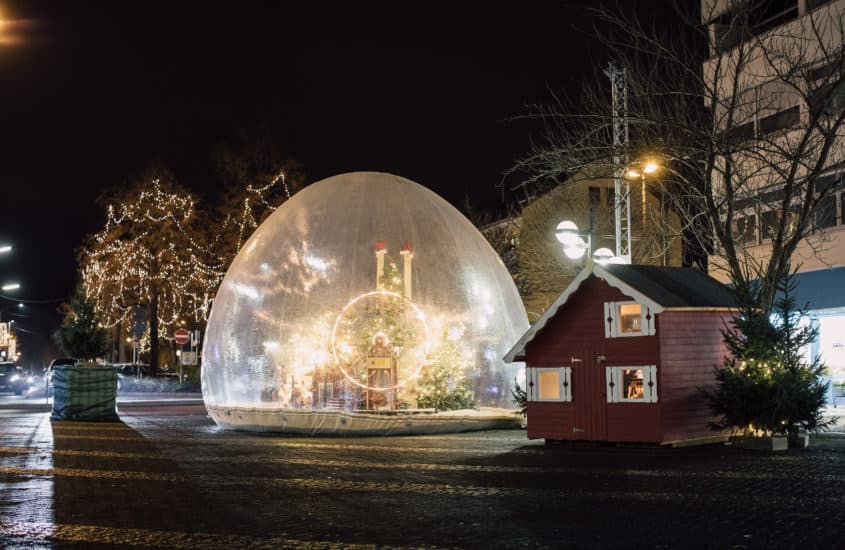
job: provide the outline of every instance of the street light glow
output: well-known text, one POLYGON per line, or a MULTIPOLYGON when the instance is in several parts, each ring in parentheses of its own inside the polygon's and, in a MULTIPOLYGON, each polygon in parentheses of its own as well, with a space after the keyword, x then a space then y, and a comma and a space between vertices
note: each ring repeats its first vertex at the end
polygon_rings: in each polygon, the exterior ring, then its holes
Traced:
POLYGON ((15 290, 20 288, 20 284, 16 283, 8 283, 10 284, 6 284, 1 287, 3 291, 15 290))
POLYGON ((580 237, 576 236, 574 242, 564 247, 564 252, 567 257, 574 260, 582 258, 587 252, 588 246, 586 242, 580 237))
POLYGON ((578 236, 578 229, 576 224, 571 221, 567 220, 559 223, 556 229, 555 235, 558 241, 566 247, 575 245, 578 240, 580 240, 578 236))
POLYGON ((10 245, 2 245, 4 246, 0 246, 0 253, 6 253, 11 252, 12 248, 12 246, 10 245))
POLYGON ((658 165, 656 163, 652 162, 648 162, 643 169, 643 173, 649 174, 654 172, 658 169, 658 165))

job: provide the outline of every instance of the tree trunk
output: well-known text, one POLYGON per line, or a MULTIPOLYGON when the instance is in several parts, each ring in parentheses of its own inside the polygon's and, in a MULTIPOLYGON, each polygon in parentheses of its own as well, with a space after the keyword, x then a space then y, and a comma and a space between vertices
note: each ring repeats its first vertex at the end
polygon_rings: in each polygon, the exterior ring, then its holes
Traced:
POLYGON ((156 290, 152 290, 149 311, 150 316, 149 320, 150 336, 150 368, 153 373, 158 372, 159 349, 158 334, 159 330, 158 315, 158 294, 156 290))
POLYGON ((121 355, 121 349, 123 348, 122 341, 122 323, 118 322, 114 329, 112 336, 112 347, 109 359, 110 362, 115 363, 122 362, 123 358, 121 355))

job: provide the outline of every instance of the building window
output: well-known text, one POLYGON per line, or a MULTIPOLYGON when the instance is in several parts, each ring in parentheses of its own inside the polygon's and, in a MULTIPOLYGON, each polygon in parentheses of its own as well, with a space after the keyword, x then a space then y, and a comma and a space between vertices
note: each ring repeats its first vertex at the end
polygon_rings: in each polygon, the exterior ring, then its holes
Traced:
POLYGON ((815 224, 815 228, 825 228, 837 225, 836 198, 835 194, 831 194, 821 199, 817 206, 815 224))
POLYGON ((600 187, 589 187, 588 192, 589 190, 589 201, 591 206, 597 206, 601 204, 601 195, 600 191, 601 191, 600 187))
POLYGON ((728 141, 733 144, 741 143, 753 139, 755 135, 754 130, 754 121, 735 126, 728 129, 727 134, 728 141))
POLYGON ((761 213, 761 237, 764 239, 773 239, 776 233, 780 219, 780 211, 776 210, 769 210, 761 213))
POLYGON ((827 4, 833 0, 807 0, 807 8, 809 12, 817 8, 827 4))
POLYGON ((606 394, 608 403, 656 403, 658 398, 656 365, 649 366, 620 366, 606 367, 606 394))
POLYGON ((635 304, 622 304, 618 305, 619 323, 620 331, 624 333, 642 333, 640 320, 642 315, 642 306, 639 304, 633 303, 635 304))
POLYGON ((635 301, 628 302, 609 302, 604 304, 605 312, 605 336, 609 338, 635 336, 654 335, 654 319, 648 307, 635 301))
POLYGON ((840 192, 839 197, 839 206, 841 215, 840 219, 842 224, 845 225, 845 192, 840 192))
POLYGON ((736 216, 734 223, 734 239, 742 244, 757 243, 756 229, 757 217, 753 215, 741 216, 736 216))
POLYGON ((527 369, 528 381, 528 401, 561 402, 572 402, 571 387, 571 367, 561 367, 559 368, 531 368, 527 369))
POLYGON ((797 105, 792 107, 764 117, 760 119, 759 123, 760 127, 760 133, 763 135, 779 130, 792 128, 797 126, 800 120, 800 110, 797 105))
POLYGON ((616 196, 614 187, 607 187, 606 190, 606 207, 616 207, 616 196))

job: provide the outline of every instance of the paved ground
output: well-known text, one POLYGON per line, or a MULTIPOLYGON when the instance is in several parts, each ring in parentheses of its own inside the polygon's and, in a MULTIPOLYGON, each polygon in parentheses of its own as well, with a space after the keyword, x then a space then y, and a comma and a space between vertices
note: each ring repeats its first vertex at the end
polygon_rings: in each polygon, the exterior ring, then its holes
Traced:
POLYGON ((5 548, 328 548, 364 547, 565 548, 842 548, 845 544, 845 434, 814 439, 811 449, 769 455, 723 445, 681 449, 640 446, 577 445, 546 447, 539 441, 527 441, 522 430, 480 432, 454 435, 381 438, 303 438, 218 431, 199 405, 122 405, 122 423, 50 422, 48 413, 0 407, 0 547, 5 548))

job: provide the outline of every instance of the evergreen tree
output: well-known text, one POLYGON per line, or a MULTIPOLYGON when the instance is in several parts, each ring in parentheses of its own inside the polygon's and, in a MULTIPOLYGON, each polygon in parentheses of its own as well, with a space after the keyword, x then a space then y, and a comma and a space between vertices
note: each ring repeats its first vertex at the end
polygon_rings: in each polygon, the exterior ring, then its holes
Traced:
POLYGON ((745 307, 732 322, 732 327, 723 330, 723 337, 730 354, 721 369, 716 369, 717 385, 702 390, 708 406, 719 419, 710 425, 714 430, 737 429, 753 432, 760 430, 768 434, 782 434, 826 430, 831 421, 823 421, 821 414, 828 386, 819 379, 824 367, 817 356, 809 365, 803 361, 802 350, 816 338, 818 330, 814 325, 800 322, 807 308, 797 309, 793 296, 795 286, 794 275, 786 275, 779 284, 780 295, 771 316, 765 309, 745 307))
POLYGON ((95 310, 95 301, 86 295, 83 286, 78 285, 70 304, 64 304, 62 308, 65 314, 64 318, 60 327, 53 335, 55 341, 66 355, 84 360, 91 360, 106 353, 110 348, 108 333, 101 325, 95 310))
POLYGON ((522 414, 527 414, 527 392, 523 389, 521 387, 516 379, 514 379, 514 387, 511 391, 512 396, 514 405, 518 406, 518 411, 522 414))
POLYGON ((419 408, 432 408, 436 411, 466 409, 475 407, 469 381, 465 374, 465 367, 468 361, 467 352, 460 344, 459 340, 449 338, 447 334, 442 334, 441 343, 433 360, 423 367, 417 389, 417 403, 419 408))

